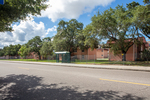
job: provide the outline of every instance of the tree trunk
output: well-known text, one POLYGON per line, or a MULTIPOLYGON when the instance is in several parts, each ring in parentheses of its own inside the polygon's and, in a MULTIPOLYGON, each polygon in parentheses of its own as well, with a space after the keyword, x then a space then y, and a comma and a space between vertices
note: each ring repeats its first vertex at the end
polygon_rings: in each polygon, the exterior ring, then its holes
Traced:
POLYGON ((123 52, 122 55, 122 61, 126 61, 126 52, 123 52))
POLYGON ((39 55, 39 60, 41 60, 41 55, 39 55))

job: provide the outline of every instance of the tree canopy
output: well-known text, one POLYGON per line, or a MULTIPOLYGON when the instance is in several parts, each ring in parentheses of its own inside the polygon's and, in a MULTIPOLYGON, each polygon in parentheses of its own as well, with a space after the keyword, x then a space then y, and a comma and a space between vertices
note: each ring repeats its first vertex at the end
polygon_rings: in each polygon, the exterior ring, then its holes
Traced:
POLYGON ((59 22, 57 30, 57 34, 54 36, 53 45, 55 50, 58 51, 67 51, 71 52, 78 47, 82 48, 83 50, 85 46, 84 45, 83 41, 85 38, 85 37, 82 33, 83 28, 83 24, 79 22, 75 19, 72 19, 68 22, 66 22, 63 20, 59 22))
POLYGON ((26 57, 29 53, 29 50, 26 45, 27 44, 23 45, 22 45, 18 52, 18 53, 21 57, 26 58, 26 57))
POLYGON ((10 44, 12 45, 6 46, 2 49, 0 51, 0 56, 7 56, 5 55, 14 56, 18 56, 18 52, 21 47, 21 45, 20 44, 14 45, 10 44))
POLYGON ((45 57, 49 56, 53 54, 53 46, 51 41, 47 41, 49 42, 43 42, 43 44, 40 50, 40 54, 44 57, 47 58, 45 57))
POLYGON ((5 1, 4 5, 0 5, 0 20, 1 18, 0 25, 0 32, 8 31, 12 31, 12 29, 11 25, 13 22, 17 22, 21 20, 25 20, 27 16, 29 17, 30 15, 37 16, 35 15, 39 15, 41 14, 41 10, 45 10, 48 6, 45 2, 47 1, 45 0, 5 0, 5 1))
MULTIPOLYGON (((135 27, 139 27, 136 29, 140 29, 138 30, 142 32, 140 33, 144 36, 148 37, 150 40, 150 4, 149 6, 148 1, 146 4, 148 5, 140 5, 138 4, 134 9, 130 9, 130 11, 132 14, 132 23, 133 23, 137 26, 135 27)), ((126 7, 132 6, 128 4, 128 6, 126 7)), ((146 0, 144 1, 146 2, 146 0)))
MULTIPOLYGON (((136 11, 139 6, 139 3, 136 2, 128 3, 126 8, 122 6, 119 5, 114 9, 111 8, 107 10, 102 13, 99 13, 98 11, 97 15, 94 15, 91 20, 93 21, 88 25, 86 27, 84 30, 87 35, 88 33, 90 37, 94 40, 98 40, 109 39, 108 44, 109 42, 112 52, 113 50, 115 54, 122 53, 124 54, 124 59, 126 53, 131 46, 135 43, 139 43, 138 37, 144 36, 143 35, 143 34, 139 32, 141 24, 139 21, 140 20, 134 20, 138 18, 137 17, 135 13, 135 9, 136 11)), ((91 42, 93 46, 95 45, 93 41, 93 43, 91 42)))
POLYGON ((40 50, 40 54, 45 58, 48 56, 52 55, 53 53, 53 49, 54 51, 53 47, 52 42, 50 37, 45 37, 47 38, 42 39, 42 46, 40 50))
POLYGON ((30 49, 28 51, 29 53, 32 52, 36 53, 39 57, 39 59, 41 59, 40 50, 42 46, 42 41, 40 37, 41 36, 35 36, 33 39, 29 40, 27 44, 26 44, 28 49, 30 49))

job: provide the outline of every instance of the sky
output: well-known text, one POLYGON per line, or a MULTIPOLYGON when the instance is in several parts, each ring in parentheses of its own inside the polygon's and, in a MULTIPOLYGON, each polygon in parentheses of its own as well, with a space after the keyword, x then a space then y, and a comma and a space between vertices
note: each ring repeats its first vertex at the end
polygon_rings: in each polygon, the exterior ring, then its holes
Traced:
MULTIPOLYGON (((111 7, 111 8, 115 8, 118 5, 123 5, 125 8, 126 4, 133 2, 133 1, 138 2, 142 5, 144 4, 143 1, 144 0, 50 0, 46 2, 46 3, 50 5, 45 11, 41 11, 41 16, 34 17, 30 20, 24 21, 20 21, 20 23, 16 23, 12 24, 13 30, 15 31, 9 32, 0 32, 0 48, 2 48, 11 44, 24 44, 28 42, 28 40, 29 40, 36 36, 40 36, 42 40, 42 38, 55 36, 57 32, 57 28, 59 21, 63 20, 68 21, 71 19, 75 19, 79 22, 81 22, 84 24, 84 28, 85 26, 91 23, 91 19, 98 11, 103 12, 111 7)), ((147 41, 150 41, 150 39, 146 38, 147 41)))

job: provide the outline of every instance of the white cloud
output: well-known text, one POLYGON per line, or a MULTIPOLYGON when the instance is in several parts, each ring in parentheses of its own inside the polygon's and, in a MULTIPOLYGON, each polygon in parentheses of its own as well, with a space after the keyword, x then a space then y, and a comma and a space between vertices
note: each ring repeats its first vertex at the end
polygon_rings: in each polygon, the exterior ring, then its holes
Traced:
POLYGON ((28 42, 28 40, 29 40, 36 36, 40 36, 42 38, 46 37, 49 34, 51 34, 49 33, 54 34, 52 33, 50 33, 56 31, 56 28, 58 27, 55 26, 51 28, 48 28, 46 31, 45 26, 43 22, 36 23, 33 19, 31 20, 25 21, 21 21, 19 25, 14 25, 12 26, 14 31, 10 32, 0 32, 0 48, 1 48, 8 45, 13 44, 23 44, 28 42))
POLYGON ((112 2, 116 0, 50 0, 46 3, 50 5, 46 10, 41 12, 42 13, 41 17, 47 17, 53 21, 54 23, 57 19, 61 18, 65 18, 69 19, 74 18, 76 19, 77 18, 82 14, 84 13, 91 12, 95 7, 100 5, 102 6, 106 6, 112 2))

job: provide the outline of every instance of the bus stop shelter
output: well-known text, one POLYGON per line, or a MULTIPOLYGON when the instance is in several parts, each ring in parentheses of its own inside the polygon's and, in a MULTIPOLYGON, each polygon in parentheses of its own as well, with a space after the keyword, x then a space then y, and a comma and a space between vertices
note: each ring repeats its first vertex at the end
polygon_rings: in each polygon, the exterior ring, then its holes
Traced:
POLYGON ((58 51, 60 52, 55 52, 56 56, 56 62, 62 61, 62 63, 70 63, 70 52, 66 51, 58 51))

